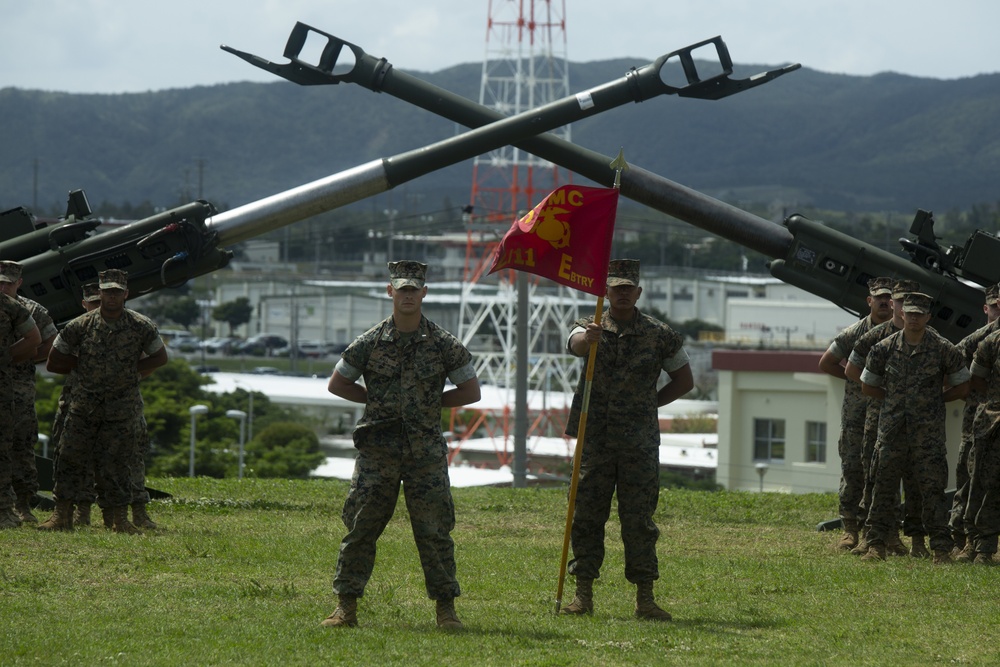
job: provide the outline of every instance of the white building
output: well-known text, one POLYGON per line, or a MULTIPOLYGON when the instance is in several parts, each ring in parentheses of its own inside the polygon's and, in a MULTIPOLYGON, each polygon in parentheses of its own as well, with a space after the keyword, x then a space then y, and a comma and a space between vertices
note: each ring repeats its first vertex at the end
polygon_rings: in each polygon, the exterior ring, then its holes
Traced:
MULTIPOLYGON (((718 373, 719 422, 718 427, 719 463, 715 480, 729 490, 758 490, 800 493, 838 491, 841 464, 837 446, 840 434, 840 415, 845 382, 819 371, 820 352, 736 350, 715 350, 712 364, 718 373)), ((963 401, 948 403, 946 422, 950 486, 954 485, 954 469, 961 437, 963 401)))
MULTIPOLYGON (((853 315, 816 296, 766 275, 704 275, 683 277, 649 275, 650 271, 643 275, 643 294, 638 304, 641 309, 656 308, 678 323, 696 319, 725 328, 725 337, 714 340, 743 346, 788 347, 823 347, 838 331, 856 319, 853 315)), ((298 277, 291 273, 280 279, 241 272, 217 272, 214 302, 222 304, 245 296, 256 308, 249 324, 237 331, 244 336, 265 332, 292 338, 346 343, 391 312, 391 303, 385 292, 386 278, 375 276, 361 280, 333 280, 298 277)), ((455 259, 445 266, 432 265, 426 311, 428 317, 454 333, 459 329, 461 283, 455 281, 455 259)), ((474 298, 487 299, 496 296, 497 284, 482 280, 473 291, 474 298)), ((581 314, 591 314, 594 300, 582 292, 578 301, 581 314)), ((375 267, 384 274, 384 261, 375 267)))

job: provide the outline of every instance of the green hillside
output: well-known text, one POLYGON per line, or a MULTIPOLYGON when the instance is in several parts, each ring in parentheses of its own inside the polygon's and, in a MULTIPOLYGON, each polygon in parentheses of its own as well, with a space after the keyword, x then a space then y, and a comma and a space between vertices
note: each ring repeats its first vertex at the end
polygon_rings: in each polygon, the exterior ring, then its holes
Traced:
MULTIPOLYGON (((1000 73, 956 80, 923 79, 888 73, 867 77, 836 75, 803 69, 760 87, 717 102, 665 97, 592 117, 572 126, 573 141, 612 156, 622 146, 628 160, 667 177, 735 203, 757 201, 840 210, 951 210, 996 201, 996 176, 1000 168, 1000 73)), ((7 88, 0 90, 3 148, 0 157, 0 208, 28 205, 49 213, 62 211, 68 189, 86 188, 92 202, 147 202, 163 208, 201 195, 225 209, 367 162, 428 144, 455 134, 456 126, 390 97, 347 85, 303 87, 277 80, 269 84, 241 83, 135 94, 79 95, 7 88)), ((426 211, 468 202, 472 165, 464 163, 406 184, 398 198, 418 194, 426 211)), ((622 76, 636 61, 618 60, 571 64, 571 89, 582 90, 622 76)), ((467 64, 419 77, 465 96, 478 98, 480 64, 467 64)), ((739 66, 739 78, 774 66, 739 66)))

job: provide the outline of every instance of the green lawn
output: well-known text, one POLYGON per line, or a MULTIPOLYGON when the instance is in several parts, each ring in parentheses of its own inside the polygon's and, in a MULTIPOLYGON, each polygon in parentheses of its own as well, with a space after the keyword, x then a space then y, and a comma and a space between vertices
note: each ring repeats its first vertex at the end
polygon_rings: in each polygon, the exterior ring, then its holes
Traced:
POLYGON ((339 517, 347 486, 343 482, 313 481, 150 479, 150 486, 172 493, 174 499, 151 503, 150 513, 165 529, 142 536, 117 535, 96 527, 49 535, 29 528, 0 531, 0 665, 316 665, 336 663, 364 665, 861 665, 998 664, 999 568, 967 565, 933 566, 930 562, 896 557, 884 563, 865 563, 832 550, 837 534, 814 532, 816 524, 835 515, 836 496, 663 491, 659 510, 661 575, 656 587, 658 601, 675 616, 671 624, 639 622, 632 617, 633 588, 625 582, 617 522, 610 523, 605 575, 595 585, 596 614, 589 618, 557 617, 553 611, 566 502, 564 489, 457 489, 458 526, 454 534, 463 593, 456 606, 466 630, 449 634, 434 627, 434 604, 427 600, 403 502, 382 539, 374 576, 359 606, 360 628, 324 629, 318 624, 336 605, 330 588, 343 527, 339 517))

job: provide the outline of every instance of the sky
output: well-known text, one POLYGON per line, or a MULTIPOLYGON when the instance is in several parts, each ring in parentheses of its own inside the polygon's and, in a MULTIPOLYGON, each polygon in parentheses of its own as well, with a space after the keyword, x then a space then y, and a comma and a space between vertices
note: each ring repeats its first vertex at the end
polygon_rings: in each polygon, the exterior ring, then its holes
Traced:
MULTIPOLYGON (((282 63, 285 40, 297 20, 352 43, 407 72, 433 72, 458 64, 483 61, 488 51, 517 42, 486 30, 490 14, 501 24, 515 16, 518 4, 532 6, 529 0, 5 0, 0 28, 0 86, 80 93, 141 92, 240 81, 274 82, 277 78, 219 49, 221 43, 282 63)), ((953 79, 1000 71, 1000 2, 993 0, 567 0, 533 0, 538 12, 552 4, 556 18, 565 17, 565 56, 574 63, 632 57, 637 67, 683 47, 721 34, 735 63, 777 66, 795 62, 822 72, 867 75, 888 71, 923 77, 953 79)))

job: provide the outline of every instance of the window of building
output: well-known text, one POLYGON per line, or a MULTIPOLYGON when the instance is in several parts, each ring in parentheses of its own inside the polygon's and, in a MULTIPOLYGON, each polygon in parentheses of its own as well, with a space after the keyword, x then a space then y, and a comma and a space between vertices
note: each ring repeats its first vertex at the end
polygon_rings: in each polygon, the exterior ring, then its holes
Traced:
POLYGON ((826 423, 808 421, 806 424, 806 449, 805 458, 806 462, 817 463, 826 463, 826 423))
POLYGON ((766 461, 773 460, 784 460, 785 440, 785 421, 781 419, 754 419, 754 459, 766 461))

